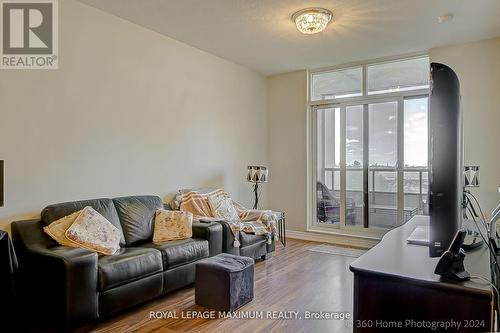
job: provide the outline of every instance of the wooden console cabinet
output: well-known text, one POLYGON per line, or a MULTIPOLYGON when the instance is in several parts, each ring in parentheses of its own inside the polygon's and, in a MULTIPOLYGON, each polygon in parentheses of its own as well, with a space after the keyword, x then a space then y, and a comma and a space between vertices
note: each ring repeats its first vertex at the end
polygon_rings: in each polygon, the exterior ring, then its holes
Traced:
MULTIPOLYGON (((408 244, 406 240, 417 226, 429 226, 428 216, 415 216, 405 224, 388 232, 378 244, 351 264, 350 269, 354 274, 353 332, 385 332, 395 328, 402 331, 467 332, 476 332, 493 331, 493 290, 487 282, 476 279, 462 283, 443 282, 434 270, 439 258, 430 258, 428 247, 408 244)), ((487 246, 482 247, 467 253, 464 265, 471 276, 478 276, 491 280, 490 258, 487 246)))

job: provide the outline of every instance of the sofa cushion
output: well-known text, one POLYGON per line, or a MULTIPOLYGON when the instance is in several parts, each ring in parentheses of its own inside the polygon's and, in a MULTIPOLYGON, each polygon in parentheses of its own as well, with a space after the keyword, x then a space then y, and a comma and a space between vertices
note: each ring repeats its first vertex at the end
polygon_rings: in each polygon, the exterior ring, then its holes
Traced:
POLYGON ((139 245, 142 247, 150 247, 158 250, 161 252, 163 260, 163 265, 164 271, 208 257, 209 253, 208 241, 203 239, 193 238, 170 241, 163 243, 147 243, 139 245))
POLYGON ((153 223, 156 210, 163 209, 163 201, 157 196, 132 196, 112 199, 116 208, 125 238, 126 246, 131 246, 138 242, 151 240, 153 235, 153 223))
POLYGON ((112 255, 120 249, 119 240, 120 242, 120 231, 105 218, 91 207, 85 207, 67 230, 65 233, 66 238, 84 248, 106 255, 112 255))
POLYGON ((241 247, 245 247, 251 245, 253 245, 259 243, 266 242, 266 237, 263 235, 259 235, 249 234, 244 232, 240 232, 240 238, 241 247))
POLYGON ((99 291, 102 291, 110 289, 135 281, 162 271, 162 258, 160 252, 151 248, 121 248, 114 256, 100 256, 98 262, 99 291))
POLYGON ((125 240, 117 212, 113 203, 113 200, 109 199, 94 199, 90 200, 87 200, 68 202, 50 205, 43 209, 41 215, 43 224, 47 226, 53 222, 73 213, 81 210, 87 206, 90 206, 103 216, 112 224, 117 227, 120 233, 120 246, 124 246, 125 240))

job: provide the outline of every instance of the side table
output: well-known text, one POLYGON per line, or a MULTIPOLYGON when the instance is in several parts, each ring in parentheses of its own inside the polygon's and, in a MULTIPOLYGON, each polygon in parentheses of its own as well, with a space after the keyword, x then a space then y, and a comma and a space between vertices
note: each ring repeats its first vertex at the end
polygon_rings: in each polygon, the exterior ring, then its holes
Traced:
POLYGON ((280 215, 279 216, 277 221, 278 235, 280 241, 285 248, 286 246, 286 223, 285 212, 279 212, 280 215))

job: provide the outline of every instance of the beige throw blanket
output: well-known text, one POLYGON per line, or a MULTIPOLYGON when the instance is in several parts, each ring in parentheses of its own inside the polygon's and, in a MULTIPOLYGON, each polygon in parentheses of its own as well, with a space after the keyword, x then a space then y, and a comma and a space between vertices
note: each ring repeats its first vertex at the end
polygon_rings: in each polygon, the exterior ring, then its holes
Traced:
MULTIPOLYGON (((238 214, 239 220, 226 221, 231 228, 234 239, 233 246, 238 248, 240 244, 237 236, 240 231, 251 234, 266 236, 268 244, 272 243, 272 234, 277 239, 276 225, 280 213, 277 213, 270 210, 251 210, 247 209, 237 202, 233 201, 232 202, 238 214)), ((213 215, 208 199, 210 197, 214 198, 221 197, 230 199, 230 197, 223 189, 217 189, 210 192, 203 193, 196 191, 180 192, 181 197, 179 209, 182 211, 191 212, 194 220, 209 220, 220 221, 221 219, 213 215)))

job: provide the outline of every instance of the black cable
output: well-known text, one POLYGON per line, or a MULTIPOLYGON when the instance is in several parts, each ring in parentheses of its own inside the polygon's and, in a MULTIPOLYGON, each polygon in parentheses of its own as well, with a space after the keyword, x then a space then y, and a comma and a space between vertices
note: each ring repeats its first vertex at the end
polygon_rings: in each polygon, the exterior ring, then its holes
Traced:
MULTIPOLYGON (((475 224, 478 231, 489 250, 494 259, 493 260, 498 272, 500 273, 500 267, 496 259, 496 255, 493 250, 489 241, 486 241, 473 214, 471 214, 472 216, 473 221, 475 224)), ((468 211, 471 212, 469 207, 466 208, 470 210, 468 211)))
POLYGON ((499 301, 500 297, 499 292, 497 288, 493 282, 486 278, 479 276, 470 276, 471 280, 477 279, 482 280, 488 283, 494 289, 495 293, 495 294, 493 297, 494 303, 496 304, 495 309, 497 312, 497 322, 498 320, 498 316, 500 313, 500 303, 499 301))
POLYGON ((469 191, 466 191, 466 194, 470 195, 473 198, 477 205, 481 214, 483 220, 486 224, 486 219, 481 207, 480 203, 479 202, 475 196, 469 191))
POLYGON ((467 193, 463 193, 465 194, 466 203, 466 207, 470 207, 472 211, 472 213, 474 216, 479 218, 479 216, 476 211, 476 210, 472 202, 468 196, 467 197, 467 193))
MULTIPOLYGON (((490 243, 488 242, 487 244, 494 262, 494 266, 497 270, 497 274, 493 274, 493 277, 498 276, 500 273, 500 269, 499 265, 497 261, 497 256, 495 252, 494 252, 490 243)), ((493 237, 490 234, 490 230, 487 225, 485 219, 485 218, 480 205, 477 199, 473 194, 467 191, 466 194, 470 194, 473 198, 478 206, 480 211, 483 218, 483 224, 485 227, 487 231, 489 237, 493 237)), ((472 203, 468 197, 469 196, 466 196, 471 206, 472 206, 472 203)), ((498 299, 497 301, 497 305, 500 309, 500 304, 498 299)), ((478 227, 474 217, 474 215, 473 214, 473 219, 476 224, 476 227, 478 227)), ((494 238, 497 235, 493 235, 494 238)), ((500 315, 500 311, 498 314, 500 315)))
MULTIPOLYGON (((490 229, 487 224, 485 216, 483 212, 480 204, 476 197, 469 191, 464 191, 466 195, 466 197, 472 207, 472 203, 468 197, 467 194, 471 196, 472 196, 478 207, 482 217, 483 223, 487 231, 489 238, 492 237, 496 237, 496 235, 491 235, 490 233, 490 229)), ((496 253, 492 250, 491 244, 488 241, 488 247, 492 256, 493 256, 494 260, 493 259, 496 269, 497 267, 497 273, 500 274, 500 268, 498 263, 496 259, 497 259, 496 253)), ((498 291, 497 293, 497 297, 496 301, 497 305, 497 322, 500 315, 500 301, 498 298, 498 291)), ((493 277, 497 276, 494 274, 493 273, 493 277)), ((494 284, 491 285, 494 286, 494 284)), ((476 226, 477 228, 477 223, 476 226)))
POLYGON ((500 268, 496 262, 496 255, 491 247, 492 246, 488 243, 490 242, 486 240, 476 220, 474 215, 471 210, 470 207, 467 207, 467 208, 471 214, 472 219, 475 224, 478 231, 478 232, 488 248, 494 255, 494 260, 497 265, 497 267, 499 270, 500 272, 500 268))
POLYGON ((467 213, 467 206, 464 206, 464 218, 468 220, 472 219, 471 218, 470 219, 467 213))
POLYGON ((484 236, 478 225, 474 215, 472 213, 470 207, 467 207, 467 208, 471 214, 471 216, 481 237, 487 246, 489 247, 489 243, 488 242, 484 236))
MULTIPOLYGON (((473 195, 472 195, 476 202, 478 206, 482 216, 482 220, 481 218, 480 220, 485 228, 489 240, 490 236, 491 238, 489 226, 487 224, 483 214, 480 206, 477 200, 478 199, 475 199, 473 195)), ((471 193, 467 191, 465 191, 467 202, 468 200, 468 204, 466 205, 468 208, 471 207, 473 212, 473 216, 479 217, 477 214, 473 204, 469 197, 466 195, 471 193)))

